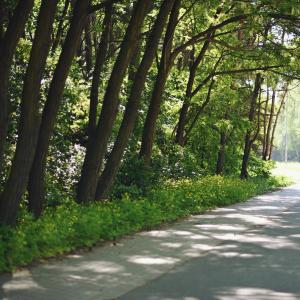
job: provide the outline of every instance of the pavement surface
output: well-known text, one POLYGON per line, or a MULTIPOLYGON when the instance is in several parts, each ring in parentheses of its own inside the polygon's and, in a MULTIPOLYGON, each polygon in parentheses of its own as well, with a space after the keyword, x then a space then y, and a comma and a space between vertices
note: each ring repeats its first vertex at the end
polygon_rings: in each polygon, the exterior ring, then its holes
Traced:
POLYGON ((253 198, 245 203, 215 210, 202 215, 194 216, 163 229, 141 233, 122 240, 118 243, 96 248, 88 253, 74 255, 11 274, 0 275, 0 299, 7 300, 106 300, 110 299, 135 300, 287 300, 300 300, 300 183, 279 191, 253 198))

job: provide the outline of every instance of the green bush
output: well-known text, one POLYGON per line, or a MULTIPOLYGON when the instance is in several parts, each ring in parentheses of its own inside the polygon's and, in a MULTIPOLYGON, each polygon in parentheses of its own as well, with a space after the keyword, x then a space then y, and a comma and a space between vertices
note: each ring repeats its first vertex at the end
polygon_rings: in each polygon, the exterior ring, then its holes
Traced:
POLYGON ((62 205, 46 209, 42 217, 36 221, 23 209, 16 228, 0 227, 0 271, 9 271, 29 263, 35 259, 53 256, 70 251, 83 246, 91 246, 100 241, 114 240, 119 237, 145 229, 149 229, 165 222, 173 221, 192 214, 196 214, 215 207, 228 205, 245 200, 252 196, 287 184, 284 180, 276 178, 260 178, 244 181, 236 178, 216 176, 209 176, 196 179, 185 179, 167 182, 148 193, 147 197, 134 198, 126 193, 122 199, 104 203, 96 203, 86 206, 81 206, 70 200, 62 201, 62 205))
POLYGON ((249 175, 253 177, 258 176, 264 177, 268 177, 271 175, 271 171, 275 166, 275 162, 271 160, 272 161, 265 161, 261 159, 261 158, 254 155, 252 155, 249 162, 249 175))

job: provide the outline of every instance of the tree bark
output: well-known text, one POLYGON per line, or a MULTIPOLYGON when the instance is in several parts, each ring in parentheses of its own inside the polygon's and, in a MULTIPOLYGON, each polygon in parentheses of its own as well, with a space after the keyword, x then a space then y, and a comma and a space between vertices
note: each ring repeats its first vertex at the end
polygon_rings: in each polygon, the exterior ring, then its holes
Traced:
POLYGON ((0 44, 1 46, 1 41, 4 35, 5 27, 4 28, 5 24, 6 10, 6 4, 4 0, 0 0, 0 44))
POLYGON ((264 160, 268 160, 268 158, 270 150, 271 135, 273 123, 273 119, 275 110, 276 89, 276 86, 273 90, 272 95, 271 105, 270 114, 268 121, 268 123, 266 135, 265 154, 264 152, 263 158, 264 160))
POLYGON ((286 90, 285 90, 281 100, 280 105, 277 112, 275 119, 275 120, 272 131, 269 150, 268 156, 268 160, 271 160, 272 156, 273 149, 274 145, 274 142, 275 134, 278 122, 279 117, 285 102, 285 100, 288 90, 288 86, 286 86, 286 90))
POLYGON ((34 212, 36 216, 40 215, 45 195, 45 186, 44 179, 45 175, 46 159, 50 141, 53 131, 65 84, 69 71, 72 62, 87 18, 90 1, 77 1, 74 8, 71 23, 64 43, 63 48, 52 79, 43 112, 35 154, 30 174, 28 187, 29 197, 29 206, 34 212))
MULTIPOLYGON (((247 179, 248 177, 248 165, 250 157, 251 150, 252 144, 253 146, 254 139, 252 139, 252 128, 249 128, 246 133, 245 138, 244 152, 242 162, 241 174, 240 175, 241 179, 247 179)), ((249 122, 251 126, 253 125, 253 121, 254 121, 257 104, 257 100, 261 89, 261 85, 263 80, 260 73, 258 73, 255 80, 254 89, 251 97, 250 106, 248 117, 249 122)))
POLYGON ((3 166, 2 167, 5 142, 6 138, 9 119, 9 101, 8 97, 9 77, 10 70, 14 54, 19 40, 24 30, 26 22, 32 9, 34 4, 34 0, 20 0, 17 5, 14 11, 3 38, 0 40, 1 44, 0 45, 0 108, 1 106, 0 113, 0 174, 1 174, 3 166))
POLYGON ((173 64, 173 60, 171 56, 174 35, 177 24, 179 12, 181 5, 181 0, 175 0, 175 1, 169 20, 165 36, 164 41, 163 49, 158 71, 151 98, 150 103, 145 122, 143 129, 141 149, 140 150, 140 157, 144 160, 145 164, 149 164, 151 159, 153 145, 155 136, 156 124, 160 110, 161 105, 163 98, 163 92, 168 76, 173 64))
POLYGON ((57 27, 57 31, 52 45, 51 52, 54 53, 61 41, 64 29, 64 22, 67 15, 70 4, 70 0, 65 0, 65 1, 62 13, 61 13, 59 22, 57 27))
POLYGON ((262 159, 265 160, 266 160, 265 156, 267 144, 266 135, 267 137, 267 132, 268 120, 267 115, 268 111, 269 99, 269 86, 267 86, 267 95, 265 104, 264 108, 263 125, 264 128, 262 129, 264 130, 263 135, 263 144, 262 159))
POLYGON ((112 151, 108 158, 106 165, 98 183, 96 194, 96 200, 104 199, 109 191, 112 185, 120 165, 122 157, 135 123, 137 116, 142 92, 146 81, 146 77, 155 57, 156 51, 169 14, 175 1, 173 0, 164 0, 161 7, 155 22, 150 36, 147 43, 145 52, 142 61, 135 74, 134 80, 126 107, 124 116, 112 151))
POLYGON ((91 32, 92 16, 89 16, 87 22, 85 26, 84 32, 85 46, 85 59, 86 67, 87 79, 90 76, 92 68, 93 50, 91 32))
POLYGON ((210 102, 212 89, 214 85, 215 82, 213 78, 211 82, 211 83, 208 89, 207 95, 205 100, 197 110, 196 114, 193 119, 191 123, 186 131, 186 133, 184 137, 184 143, 186 143, 187 142, 189 137, 192 130, 196 124, 200 116, 206 107, 209 103, 210 102))
POLYGON ((216 175, 220 175, 223 173, 225 157, 225 148, 227 140, 227 137, 225 132, 221 132, 220 135, 220 143, 218 153, 217 163, 216 166, 216 175))
POLYGON ((111 3, 110 5, 106 6, 105 11, 105 15, 103 23, 103 29, 101 39, 97 51, 96 60, 94 69, 93 74, 92 84, 90 94, 90 99, 89 120, 89 136, 93 133, 96 128, 97 122, 97 111, 99 99, 99 88, 101 75, 107 56, 112 23, 112 9, 113 7, 111 3))
POLYGON ((214 33, 209 33, 207 37, 207 39, 204 43, 200 52, 194 63, 192 65, 190 69, 189 79, 188 81, 184 102, 180 111, 179 119, 177 127, 175 142, 181 146, 184 146, 185 142, 185 138, 184 137, 188 111, 189 109, 190 103, 192 96, 193 88, 196 75, 196 72, 208 49, 210 44, 210 38, 213 34, 214 33))
POLYGON ((27 184, 30 170, 34 155, 34 151, 36 146, 39 120, 39 98, 42 76, 46 63, 47 56, 49 52, 51 41, 51 36, 54 18, 57 6, 58 0, 43 0, 41 6, 37 22, 36 32, 31 51, 30 58, 24 81, 21 104, 21 114, 18 132, 18 137, 16 149, 9 176, 0 198, 0 222, 7 224, 15 224, 18 209, 27 184))
POLYGON ((77 192, 77 201, 80 203, 90 202, 95 200, 98 177, 102 162, 106 152, 109 138, 110 138, 114 122, 116 118, 119 102, 119 95, 122 83, 127 69, 137 44, 147 10, 151 4, 151 0, 138 0, 135 7, 123 41, 121 47, 119 54, 113 68, 108 84, 103 101, 103 104, 98 124, 94 134, 89 137, 86 153, 77 192))

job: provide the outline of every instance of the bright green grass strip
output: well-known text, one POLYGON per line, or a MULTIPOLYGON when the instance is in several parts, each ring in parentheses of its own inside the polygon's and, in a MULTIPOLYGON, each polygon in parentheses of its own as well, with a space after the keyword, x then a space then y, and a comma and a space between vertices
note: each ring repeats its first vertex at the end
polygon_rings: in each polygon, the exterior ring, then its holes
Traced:
POLYGON ((83 246, 93 246, 96 242, 112 240, 145 229, 149 229, 166 222, 174 221, 186 216, 199 213, 215 207, 224 206, 244 201, 253 196, 284 186, 288 185, 287 180, 277 177, 252 179, 245 181, 235 178, 214 176, 190 180, 170 181, 152 191, 147 198, 131 199, 128 195, 124 196, 123 200, 110 203, 97 203, 86 206, 81 206, 71 201, 55 209, 48 209, 39 220, 35 221, 25 212, 16 228, 0 228, 0 271, 11 271, 18 267, 26 265, 36 259, 50 257, 67 252, 83 246))

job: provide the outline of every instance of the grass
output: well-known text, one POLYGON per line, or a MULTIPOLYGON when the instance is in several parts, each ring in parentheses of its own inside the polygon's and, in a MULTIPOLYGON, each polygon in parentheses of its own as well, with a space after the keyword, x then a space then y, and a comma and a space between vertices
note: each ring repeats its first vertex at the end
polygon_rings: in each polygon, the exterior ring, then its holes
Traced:
POLYGON ((213 176, 190 180, 170 181, 150 192, 147 197, 132 200, 129 195, 125 195, 122 200, 104 203, 96 203, 86 206, 79 206, 70 199, 57 208, 47 209, 39 220, 34 221, 30 215, 23 210, 18 225, 14 228, 0 227, 0 271, 11 271, 21 266, 25 266, 35 260, 54 256, 72 251, 81 247, 94 245, 100 241, 109 241, 136 232, 153 228, 161 224, 174 221, 192 214, 197 214, 216 207, 228 205, 244 201, 253 196, 287 185, 287 181, 282 178, 258 178, 245 181, 235 178, 213 176))

